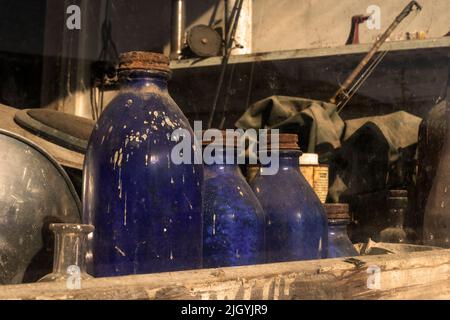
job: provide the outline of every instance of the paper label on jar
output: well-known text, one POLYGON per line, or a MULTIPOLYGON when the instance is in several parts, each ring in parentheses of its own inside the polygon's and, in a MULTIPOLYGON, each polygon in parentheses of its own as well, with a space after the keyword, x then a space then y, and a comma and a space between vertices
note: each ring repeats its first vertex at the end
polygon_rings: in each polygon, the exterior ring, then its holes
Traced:
POLYGON ((322 165, 320 166, 316 166, 314 171, 313 182, 314 180, 314 185, 313 187, 315 191, 322 203, 325 203, 327 198, 329 182, 329 170, 328 166, 322 165))

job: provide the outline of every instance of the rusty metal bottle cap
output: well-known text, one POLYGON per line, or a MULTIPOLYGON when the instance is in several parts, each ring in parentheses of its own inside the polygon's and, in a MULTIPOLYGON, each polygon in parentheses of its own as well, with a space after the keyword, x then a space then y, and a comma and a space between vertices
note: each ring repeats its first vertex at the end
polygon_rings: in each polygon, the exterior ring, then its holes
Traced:
MULTIPOLYGON (((299 139, 297 134, 286 134, 280 133, 279 135, 278 133, 279 145, 279 150, 296 150, 300 151, 300 148, 298 143, 299 139)), ((267 136, 267 147, 270 149, 272 146, 271 140, 271 136, 270 131, 267 136)))
POLYGON ((324 206, 327 216, 329 220, 348 220, 350 219, 349 210, 349 205, 347 204, 337 204, 325 203, 324 206))
POLYGON ((291 149, 300 150, 298 142, 299 142, 298 135, 296 134, 280 134, 279 137, 279 148, 284 150, 287 149, 291 149))
POLYGON ((215 140, 215 136, 210 138, 211 139, 205 139, 204 136, 206 130, 202 130, 202 145, 205 146, 212 144, 216 146, 223 146, 229 148, 235 148, 237 147, 239 142, 239 138, 236 136, 233 137, 233 141, 228 141, 227 137, 226 136, 226 130, 220 130, 220 132, 222 136, 222 143, 216 142, 215 140))
POLYGON ((152 52, 140 51, 132 51, 121 54, 119 60, 119 71, 133 70, 138 69, 147 70, 151 70, 164 72, 170 74, 171 72, 169 64, 171 63, 168 57, 162 54, 152 52))

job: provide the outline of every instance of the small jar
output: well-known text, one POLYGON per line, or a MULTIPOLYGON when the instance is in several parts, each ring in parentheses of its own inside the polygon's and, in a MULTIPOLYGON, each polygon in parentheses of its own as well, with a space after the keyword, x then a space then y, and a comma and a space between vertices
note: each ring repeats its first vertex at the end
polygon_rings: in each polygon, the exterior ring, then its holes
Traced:
POLYGON ((346 257, 357 256, 358 253, 349 238, 347 231, 347 227, 350 222, 349 208, 348 204, 323 204, 328 218, 328 258, 346 257))
POLYGON ((56 223, 50 225, 50 230, 53 231, 55 238, 55 243, 53 267, 53 272, 41 278, 38 282, 68 281, 72 276, 81 281, 93 278, 86 271, 87 237, 91 233, 94 231, 94 227, 91 225, 73 224, 56 223))
POLYGON ((299 162, 300 166, 300 171, 311 186, 323 204, 325 203, 327 198, 328 193, 329 181, 329 169, 328 165, 323 165, 319 164, 319 158, 318 154, 309 153, 305 153, 300 156, 299 162))

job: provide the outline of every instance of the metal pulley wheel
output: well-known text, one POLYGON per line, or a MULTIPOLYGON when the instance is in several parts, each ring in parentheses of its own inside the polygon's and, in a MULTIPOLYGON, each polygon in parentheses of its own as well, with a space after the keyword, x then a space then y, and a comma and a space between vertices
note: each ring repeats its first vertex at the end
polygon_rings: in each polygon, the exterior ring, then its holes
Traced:
POLYGON ((191 28, 187 33, 186 39, 188 46, 192 52, 196 55, 200 57, 207 57, 218 56, 222 47, 222 37, 217 31, 210 27, 206 25, 198 25, 191 28))

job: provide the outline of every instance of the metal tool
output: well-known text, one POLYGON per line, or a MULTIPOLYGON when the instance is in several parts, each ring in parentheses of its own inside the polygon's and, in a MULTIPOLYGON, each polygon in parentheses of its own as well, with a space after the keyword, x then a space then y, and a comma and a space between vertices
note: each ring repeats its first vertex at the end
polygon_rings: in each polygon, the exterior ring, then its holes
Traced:
MULTIPOLYGON (((346 105, 356 91, 352 92, 347 90, 368 64, 384 43, 392 33, 405 18, 414 10, 421 11, 423 7, 416 1, 411 1, 396 18, 392 24, 389 27, 375 43, 371 49, 354 70, 347 78, 330 100, 330 102, 335 104, 338 106, 338 110, 342 110, 342 105, 346 105)), ((379 56, 370 66, 371 71, 369 73, 365 73, 366 77, 360 79, 363 83, 382 59, 379 56)), ((353 89, 359 89, 360 86, 353 86, 353 89)), ((361 83, 361 81, 357 80, 361 83)))
POLYGON ((371 16, 372 15, 357 15, 352 17, 351 28, 351 29, 348 40, 346 41, 346 45, 357 44, 359 44, 359 25, 363 23, 368 20, 371 16))

